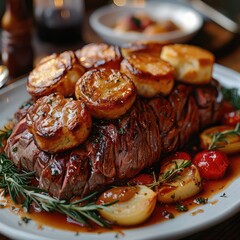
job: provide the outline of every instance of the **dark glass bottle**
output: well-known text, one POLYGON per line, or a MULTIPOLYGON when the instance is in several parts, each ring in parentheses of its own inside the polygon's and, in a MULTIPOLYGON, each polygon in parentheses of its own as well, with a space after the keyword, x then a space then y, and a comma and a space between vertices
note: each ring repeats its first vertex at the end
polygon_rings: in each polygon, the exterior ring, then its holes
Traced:
POLYGON ((81 26, 83 14, 83 10, 84 6, 83 0, 56 0, 58 1, 49 0, 43 1, 39 0, 35 0, 35 9, 34 7, 36 23, 38 35, 41 40, 54 43, 66 43, 79 42, 81 39, 81 26))
POLYGON ((6 0, 6 9, 2 19, 2 61, 4 65, 8 67, 9 71, 9 75, 12 77, 17 77, 22 75, 30 71, 33 67, 33 60, 34 56, 31 41, 31 37, 32 23, 30 15, 28 10, 27 5, 25 0, 6 0))

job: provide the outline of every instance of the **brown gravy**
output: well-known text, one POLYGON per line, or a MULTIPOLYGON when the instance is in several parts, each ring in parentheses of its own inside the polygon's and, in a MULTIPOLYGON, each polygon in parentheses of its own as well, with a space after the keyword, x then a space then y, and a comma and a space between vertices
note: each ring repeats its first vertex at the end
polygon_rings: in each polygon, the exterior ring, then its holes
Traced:
MULTIPOLYGON (((111 230, 103 228, 96 226, 91 228, 89 227, 84 227, 63 215, 58 213, 52 212, 51 213, 43 212, 38 213, 33 211, 31 214, 27 214, 20 211, 18 214, 22 217, 27 217, 33 220, 38 223, 40 229, 46 226, 63 230, 71 231, 76 232, 87 232, 102 233, 106 232, 113 231, 120 233, 122 230, 129 229, 128 227, 113 226, 111 230)), ((222 197, 225 197, 223 190, 235 179, 240 176, 240 155, 229 156, 229 159, 231 163, 226 175, 223 179, 215 181, 203 181, 203 191, 197 195, 180 203, 182 205, 187 206, 188 211, 198 206, 202 206, 193 202, 195 198, 200 197, 206 198, 210 199, 207 204, 211 204, 213 205, 218 203, 218 200, 213 198, 215 197, 213 196, 221 194, 222 197)), ((169 220, 169 217, 173 216, 176 217, 182 213, 176 210, 176 204, 160 204, 158 203, 151 217, 144 223, 138 226, 133 227, 136 228, 147 226, 169 220)), ((193 216, 200 214, 204 211, 200 207, 190 214, 193 216)))

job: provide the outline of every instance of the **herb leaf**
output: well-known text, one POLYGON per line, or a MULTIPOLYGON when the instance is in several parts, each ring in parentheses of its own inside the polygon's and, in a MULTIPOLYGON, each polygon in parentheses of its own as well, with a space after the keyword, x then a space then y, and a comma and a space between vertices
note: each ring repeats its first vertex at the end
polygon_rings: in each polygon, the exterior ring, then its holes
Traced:
POLYGON ((9 129, 5 127, 3 130, 0 130, 0 148, 3 147, 3 141, 8 139, 10 136, 12 132, 12 129, 9 129))
POLYGON ((194 199, 194 203, 201 204, 207 204, 208 202, 208 198, 198 197, 194 199))
POLYGON ((180 165, 178 165, 177 161, 172 161, 175 165, 173 169, 167 171, 167 172, 160 175, 160 184, 166 183, 176 180, 176 178, 180 175, 178 174, 184 170, 182 169, 189 167, 191 165, 191 161, 185 160, 184 159, 180 165))
POLYGON ((183 160, 180 165, 175 161, 174 160, 172 161, 174 164, 174 168, 164 173, 160 174, 158 181, 154 172, 153 173, 154 182, 153 183, 148 185, 148 187, 152 188, 156 186, 161 186, 161 185, 169 183, 175 180, 179 177, 179 175, 183 170, 184 169, 188 167, 192 164, 192 162, 187 160, 183 160))
POLYGON ((240 136, 240 123, 238 123, 233 130, 228 130, 221 132, 217 132, 213 134, 210 134, 211 138, 211 142, 208 148, 208 150, 221 148, 224 147, 225 144, 223 143, 228 143, 228 140, 225 138, 229 135, 235 135, 240 136), (224 144, 221 144, 222 143, 224 144))
POLYGON ((105 204, 96 204, 93 202, 87 203, 83 203, 86 201, 91 199, 96 196, 97 193, 94 193, 80 200, 73 202, 69 203, 65 200, 61 200, 48 196, 45 191, 33 186, 29 186, 31 180, 34 176, 34 172, 28 172, 18 173, 18 170, 3 152, 0 156, 0 186, 4 191, 5 194, 9 194, 11 198, 15 203, 20 204, 28 211, 30 206, 33 202, 40 208, 48 212, 55 211, 66 215, 78 222, 84 225, 89 226, 89 220, 102 227, 109 227, 108 223, 98 215, 97 210, 106 209, 110 205, 116 203, 116 201, 111 203, 105 204), (83 204, 80 206, 79 204, 83 204))
POLYGON ((236 88, 232 88, 230 89, 222 87, 222 91, 224 99, 230 102, 235 108, 240 109, 240 96, 238 92, 238 89, 236 88))
POLYGON ((175 208, 176 208, 176 210, 180 212, 184 212, 188 211, 188 208, 184 205, 178 203, 175 208))

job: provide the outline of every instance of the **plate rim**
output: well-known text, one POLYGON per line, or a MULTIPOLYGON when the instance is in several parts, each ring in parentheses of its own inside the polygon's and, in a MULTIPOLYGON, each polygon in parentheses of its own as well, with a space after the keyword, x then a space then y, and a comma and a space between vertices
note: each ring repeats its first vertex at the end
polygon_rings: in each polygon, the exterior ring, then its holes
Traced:
MULTIPOLYGON (((201 221, 200 225, 194 225, 189 231, 185 232, 181 231, 163 235, 156 235, 156 230, 150 235, 141 237, 137 236, 128 235, 129 232, 135 232, 139 230, 138 228, 134 228, 129 230, 124 230, 126 237, 121 238, 121 235, 118 239, 165 239, 163 240, 170 239, 175 239, 193 234, 197 232, 211 227, 231 217, 239 212, 240 205, 240 201, 231 206, 230 206, 221 213, 219 215, 217 219, 213 217, 203 223, 201 221)), ((47 238, 44 236, 29 232, 27 229, 16 229, 4 223, 0 219, 0 232, 6 236, 19 239, 33 239, 31 240, 39 239, 39 237, 44 240, 52 238, 47 238)), ((215 64, 214 67, 213 76, 216 78, 229 78, 229 81, 236 82, 236 79, 239 79, 239 84, 234 83, 240 87, 240 73, 228 68, 218 64, 215 64)), ((23 87, 26 81, 26 76, 24 78, 15 83, 12 84, 0 90, 0 96, 6 94, 10 91, 14 91, 16 88, 23 87)), ((155 228, 163 222, 155 224, 149 226, 140 228, 143 232, 147 228, 148 232, 151 228, 155 228)), ((94 234, 95 237, 103 236, 103 238, 107 237, 112 236, 112 233, 105 233, 107 234, 98 235, 94 234)), ((91 236, 92 235, 81 233, 80 236, 84 236, 87 239, 92 239, 91 236)), ((228 189, 236 180, 240 181, 240 176, 224 189, 224 190, 228 189)), ((182 216, 184 217, 184 214, 182 214, 176 218, 176 219, 182 216)), ((14 214, 9 211, 8 215, 9 214, 14 214)), ((17 221, 20 219, 16 216, 17 221)), ((0 216, 2 210, 0 208, 0 216)), ((60 229, 53 229, 57 231, 60 229)), ((227 79, 223 81, 228 81, 227 79)))
MULTIPOLYGON (((144 9, 141 7, 132 6, 127 5, 122 7, 119 7, 113 4, 110 4, 99 8, 92 13, 89 18, 89 22, 91 26, 99 35, 117 37, 119 38, 119 42, 126 41, 136 41, 139 37, 143 37, 143 33, 128 32, 127 34, 123 34, 120 32, 115 31, 111 28, 101 23, 99 19, 112 11, 117 12, 123 11, 120 9, 128 8, 130 11, 136 9, 144 9), (114 32, 114 36, 112 36, 114 32), (99 30, 102 29, 102 31, 99 30)), ((203 18, 201 14, 194 9, 187 5, 179 2, 166 2, 168 1, 159 2, 147 2, 145 6, 149 7, 150 6, 154 7, 155 6, 173 6, 178 9, 180 8, 191 12, 197 20, 197 24, 196 24, 195 28, 190 31, 175 31, 167 33, 163 33, 154 35, 144 35, 145 40, 173 41, 179 39, 192 35, 198 31, 199 31, 203 24, 203 18)))

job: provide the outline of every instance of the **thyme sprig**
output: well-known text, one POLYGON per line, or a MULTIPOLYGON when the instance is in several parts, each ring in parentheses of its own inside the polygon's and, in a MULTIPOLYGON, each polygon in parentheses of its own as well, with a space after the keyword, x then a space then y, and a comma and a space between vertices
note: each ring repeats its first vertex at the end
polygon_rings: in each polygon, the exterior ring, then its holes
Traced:
POLYGON ((217 149, 224 147, 224 143, 229 143, 227 138, 226 137, 231 135, 235 135, 240 136, 240 123, 238 123, 235 127, 234 129, 222 131, 223 132, 218 132, 211 134, 210 133, 211 139, 211 143, 209 145, 208 150, 217 149))
POLYGON ((0 147, 3 147, 3 144, 4 140, 7 140, 11 134, 12 133, 12 129, 9 129, 6 127, 5 126, 3 130, 0 130, 0 147))
POLYGON ((179 176, 179 175, 183 170, 191 165, 191 161, 185 160, 183 160, 179 165, 177 161, 172 161, 174 164, 174 168, 173 168, 169 170, 164 173, 160 174, 159 178, 157 181, 155 173, 153 171, 153 179, 154 179, 153 183, 148 186, 151 188, 152 188, 156 186, 162 186, 160 185, 171 183, 171 182, 176 180, 179 176))
POLYGON ((102 227, 109 227, 109 224, 105 220, 101 218, 96 210, 107 209, 107 206, 114 204, 117 201, 106 204, 96 204, 93 202, 85 203, 97 196, 97 192, 93 193, 90 195, 80 200, 68 203, 67 201, 54 198, 50 196, 43 190, 33 186, 30 186, 29 184, 34 175, 34 172, 28 172, 18 173, 17 169, 9 159, 2 153, 0 156, 0 186, 4 191, 5 195, 9 194, 12 200, 16 203, 21 204, 28 211, 31 204, 34 203, 40 208, 48 212, 55 211, 63 214, 84 225, 89 226, 89 220, 102 227))

